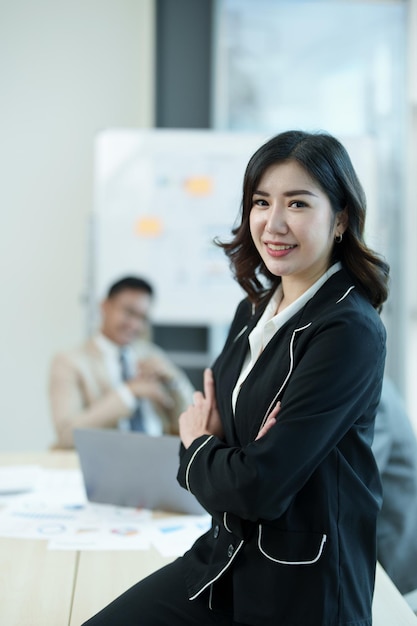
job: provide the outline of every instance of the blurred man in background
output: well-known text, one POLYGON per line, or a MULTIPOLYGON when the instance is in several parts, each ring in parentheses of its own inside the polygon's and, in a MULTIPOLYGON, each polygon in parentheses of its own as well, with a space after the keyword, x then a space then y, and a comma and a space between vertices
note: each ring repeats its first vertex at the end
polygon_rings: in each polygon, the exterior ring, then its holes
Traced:
POLYGON ((383 502, 377 525, 377 558, 394 583, 415 611, 417 610, 417 439, 400 395, 391 380, 386 377, 383 383, 381 398, 376 417, 374 439, 372 447, 380 473, 383 489, 383 502))
POLYGON ((57 354, 52 361, 49 386, 51 410, 57 439, 55 448, 73 448, 73 429, 83 427, 103 427, 140 431, 151 435, 178 434, 178 416, 192 401, 193 387, 184 373, 170 361, 163 351, 150 341, 150 315, 153 293, 152 287, 146 280, 136 277, 126 277, 113 284, 101 306, 101 326, 99 332, 80 346, 68 352, 57 354))

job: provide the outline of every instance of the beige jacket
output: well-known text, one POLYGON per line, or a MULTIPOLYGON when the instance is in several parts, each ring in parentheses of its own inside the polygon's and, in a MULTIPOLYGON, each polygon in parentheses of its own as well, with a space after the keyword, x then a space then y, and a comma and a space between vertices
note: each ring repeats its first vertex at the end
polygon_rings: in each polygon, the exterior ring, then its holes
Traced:
MULTIPOLYGON (((51 411, 57 438, 54 448, 73 448, 73 429, 79 427, 117 427, 119 420, 129 416, 131 410, 124 402, 121 396, 111 385, 104 358, 94 340, 90 339, 79 347, 65 353, 59 353, 53 359, 50 370, 49 391, 51 411)), ((149 356, 157 356, 169 362, 171 370, 175 372, 175 384, 171 393, 174 404, 173 409, 163 414, 154 406, 163 423, 164 433, 178 434, 178 416, 192 401, 193 388, 186 375, 169 360, 161 349, 149 342, 141 342, 138 346, 138 361, 149 356)))

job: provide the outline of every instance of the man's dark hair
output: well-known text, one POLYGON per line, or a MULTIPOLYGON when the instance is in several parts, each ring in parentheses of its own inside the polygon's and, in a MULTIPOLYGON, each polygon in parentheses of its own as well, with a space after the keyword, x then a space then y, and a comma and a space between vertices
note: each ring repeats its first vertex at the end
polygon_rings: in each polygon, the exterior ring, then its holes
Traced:
POLYGON ((138 277, 131 276, 127 276, 119 280, 109 287, 107 297, 110 298, 114 297, 122 291, 127 290, 134 290, 144 292, 148 294, 152 297, 154 293, 153 287, 145 279, 138 277))

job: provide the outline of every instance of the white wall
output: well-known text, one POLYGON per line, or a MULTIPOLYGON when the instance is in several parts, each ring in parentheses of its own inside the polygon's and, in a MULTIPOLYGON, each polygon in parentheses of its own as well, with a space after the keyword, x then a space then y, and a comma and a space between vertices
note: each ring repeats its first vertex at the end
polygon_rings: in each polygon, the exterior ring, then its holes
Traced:
POLYGON ((153 125, 154 35, 154 0, 0 0, 0 298, 0 450, 42 450, 53 441, 47 394, 48 367, 52 354, 58 349, 69 347, 84 339, 85 313, 82 299, 86 282, 87 224, 92 202, 93 142, 96 131, 106 127, 147 127, 153 125))

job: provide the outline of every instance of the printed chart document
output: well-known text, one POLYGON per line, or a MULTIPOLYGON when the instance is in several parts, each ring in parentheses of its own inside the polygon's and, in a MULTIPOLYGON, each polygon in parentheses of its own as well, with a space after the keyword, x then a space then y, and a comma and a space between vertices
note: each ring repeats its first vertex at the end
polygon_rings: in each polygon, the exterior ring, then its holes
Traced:
POLYGON ((175 556, 183 554, 202 533, 209 529, 210 515, 179 515, 155 517, 150 510, 91 503, 87 501, 80 470, 61 470, 45 469, 35 466, 14 466, 0 469, 0 536, 7 537, 48 540, 48 549, 61 550, 147 550, 152 544, 163 556, 175 556))

